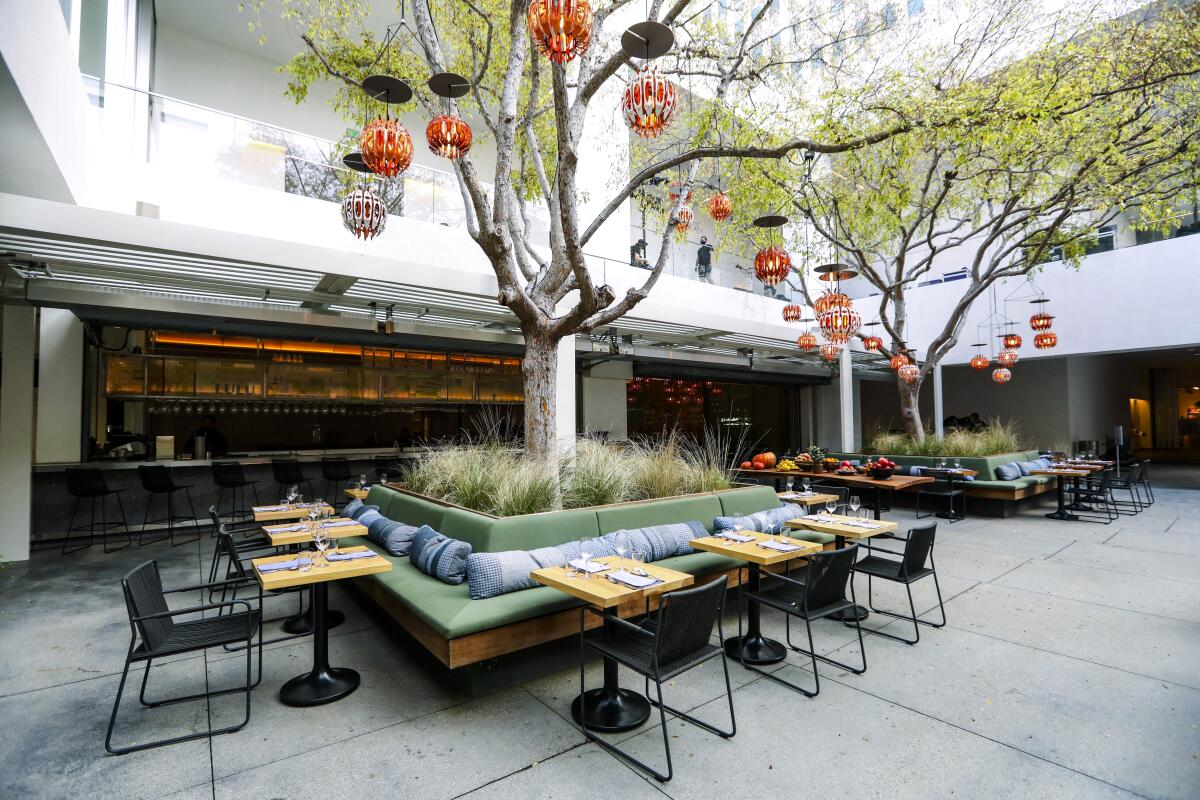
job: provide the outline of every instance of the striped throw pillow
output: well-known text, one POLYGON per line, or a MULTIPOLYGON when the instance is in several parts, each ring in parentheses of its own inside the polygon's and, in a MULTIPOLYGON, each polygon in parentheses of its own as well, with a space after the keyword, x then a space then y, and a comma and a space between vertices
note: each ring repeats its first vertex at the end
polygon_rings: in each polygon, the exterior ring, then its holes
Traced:
POLYGON ((448 584, 455 585, 463 583, 467 576, 467 559, 473 549, 469 543, 452 539, 437 532, 427 525, 421 527, 414 536, 410 553, 410 560, 417 569, 448 584))
POLYGON ((788 520, 805 516, 808 512, 800 506, 795 504, 783 504, 776 508, 760 511, 750 515, 738 517, 732 517, 724 516, 715 518, 713 526, 714 532, 724 531, 739 528, 767 533, 777 533, 784 527, 784 523, 788 520))

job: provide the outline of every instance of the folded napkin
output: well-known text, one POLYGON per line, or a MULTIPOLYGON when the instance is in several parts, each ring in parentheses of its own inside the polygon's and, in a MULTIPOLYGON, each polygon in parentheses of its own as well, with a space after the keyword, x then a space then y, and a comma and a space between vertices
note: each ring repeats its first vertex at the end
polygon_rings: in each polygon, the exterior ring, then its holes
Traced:
POLYGON ((797 550, 804 549, 804 545, 780 542, 773 539, 759 541, 760 546, 782 552, 792 552, 797 550))
POLYGON ((724 531, 714 534, 716 537, 725 539, 740 543, 744 543, 753 541, 755 537, 740 534, 730 531, 724 531))
POLYGON ((266 526, 266 530, 273 533, 294 532, 305 530, 308 525, 302 523, 297 524, 274 526, 266 526))
POLYGON ((317 508, 324 507, 326 504, 322 501, 315 501, 317 502, 299 503, 295 504, 294 508, 317 508))
POLYGON ((834 520, 839 524, 854 527, 858 527, 868 529, 874 529, 883 526, 883 523, 863 520, 834 520))
POLYGON ((325 557, 330 561, 338 561, 351 560, 361 558, 368 558, 375 555, 374 551, 367 550, 362 551, 343 551, 328 553, 325 557))
POLYGON ((780 493, 778 496, 782 499, 790 500, 793 499, 800 499, 812 497, 817 493, 810 491, 808 492, 790 492, 780 493))
POLYGON ((322 523, 321 524, 321 528, 331 528, 351 526, 359 524, 356 520, 350 519, 345 519, 341 520, 334 520, 322 523))
POLYGON ((624 570, 617 570, 608 576, 611 581, 619 583, 631 588, 644 588, 655 585, 662 582, 660 579, 649 576, 638 576, 624 570))
POLYGON ((273 506, 256 506, 251 509, 256 513, 267 513, 285 511, 289 510, 291 506, 285 505, 275 505, 273 506))
POLYGON ((836 522, 839 521, 830 516, 817 513, 819 514, 812 514, 802 517, 802 519, 815 521, 828 522, 836 522))
POLYGON ((570 560, 569 564, 576 569, 590 574, 604 571, 611 568, 607 565, 593 561, 588 561, 586 566, 582 559, 570 560))
POLYGON ((258 571, 262 573, 268 573, 276 571, 292 569, 296 567, 311 563, 311 558, 304 556, 299 558, 290 560, 257 565, 258 571))

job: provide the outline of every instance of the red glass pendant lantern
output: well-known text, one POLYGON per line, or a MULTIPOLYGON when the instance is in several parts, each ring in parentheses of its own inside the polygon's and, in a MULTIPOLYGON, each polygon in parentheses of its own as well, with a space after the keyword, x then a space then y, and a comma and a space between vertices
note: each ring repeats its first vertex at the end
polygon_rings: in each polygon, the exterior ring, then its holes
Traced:
POLYGON ((644 138, 656 138, 670 123, 676 103, 676 90, 672 83, 661 75, 655 66, 646 65, 626 86, 622 104, 622 110, 627 123, 634 132, 644 138))
POLYGON ((849 308, 852 304, 851 298, 839 291, 828 291, 818 297, 814 304, 814 312, 819 315, 833 308, 849 308))
POLYGON ((1036 334, 1034 338, 1034 347, 1040 350, 1052 349, 1058 344, 1058 338, 1056 333, 1047 331, 1036 334))
POLYGON ((372 239, 384 230, 386 222, 386 208, 382 198, 374 186, 364 184, 356 187, 346 194, 342 202, 342 216, 345 227, 358 238, 366 240, 372 239))
POLYGON ((907 383, 914 383, 918 378, 920 370, 916 365, 910 363, 902 366, 897 370, 898 376, 907 383))
POLYGON ((404 125, 395 119, 386 116, 377 118, 366 125, 361 133, 360 146, 363 162, 372 172, 390 178, 405 171, 410 166, 413 155, 413 144, 408 131, 404 125))
POLYGON ((427 127, 426 134, 429 150, 436 155, 452 160, 459 158, 469 152, 473 137, 471 129, 467 123, 458 117, 443 114, 433 118, 427 127))
POLYGON ((1016 364, 1019 359, 1019 355, 1015 350, 1009 349, 1004 349, 997 356, 997 362, 1003 367, 1010 367, 1016 364))
POLYGON ((768 286, 774 286, 787 277, 791 269, 791 259, 789 253, 781 247, 772 245, 757 252, 755 259, 755 275, 763 283, 768 286))
POLYGON ((797 345, 799 349, 806 352, 810 352, 818 347, 818 343, 817 338, 812 331, 806 331, 797 338, 797 345))
POLYGON ((865 351, 872 352, 878 352, 882 350, 883 344, 882 339, 877 336, 866 336, 863 340, 863 346, 865 351))
POLYGON ((998 384, 1005 384, 1011 380, 1012 374, 1010 370, 1004 367, 1000 367, 993 371, 992 376, 993 381, 998 384))
POLYGON ((842 346, 838 344, 830 343, 820 345, 820 354, 823 359, 831 363, 837 361, 840 356, 842 346))
POLYGON ((694 213, 691 207, 685 205, 679 209, 676 219, 675 227, 679 234, 685 234, 694 218, 694 213))
POLYGON ((969 364, 971 368, 981 371, 987 369, 990 365, 990 361, 988 357, 978 353, 970 360, 969 364))
POLYGON ((1030 317, 1030 326, 1033 331, 1048 331, 1052 326, 1054 317, 1044 312, 1039 312, 1030 317))
POLYGON ((709 200, 707 204, 708 212, 711 218, 715 221, 720 222, 730 218, 732 211, 732 200, 725 194, 718 191, 709 200))
POLYGON ((1012 350, 1016 350, 1021 347, 1023 340, 1020 335, 1010 331, 1003 336, 1003 345, 1005 349, 1012 350))
POLYGON ((593 17, 592 10, 587 0, 533 0, 528 10, 527 23, 530 35, 540 53, 556 64, 564 64, 584 54, 589 47, 593 28, 593 17))
POLYGON ((843 344, 860 331, 861 325, 861 315, 851 307, 840 307, 828 310, 818 316, 818 322, 821 333, 827 341, 837 344, 843 344))
POLYGON ((889 364, 892 369, 897 371, 902 367, 910 363, 909 359, 905 353, 899 352, 891 357, 889 364))
POLYGON ((786 304, 782 310, 782 317, 785 322, 799 322, 803 314, 803 309, 801 306, 794 304, 786 304))

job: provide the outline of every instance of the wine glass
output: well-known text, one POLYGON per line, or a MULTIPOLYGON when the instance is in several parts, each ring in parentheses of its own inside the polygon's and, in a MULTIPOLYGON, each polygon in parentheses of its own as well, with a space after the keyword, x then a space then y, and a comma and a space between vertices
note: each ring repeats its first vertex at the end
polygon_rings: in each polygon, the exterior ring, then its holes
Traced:
POLYGON ((828 515, 833 515, 836 509, 837 505, 837 500, 832 498, 827 500, 824 507, 828 515))
POLYGON ((794 477, 789 475, 786 479, 785 486, 786 484, 786 490, 789 494, 793 492, 794 484, 794 477))
POLYGON ((358 482, 359 488, 363 489, 367 489, 367 475, 364 473, 360 474, 358 482))
POLYGON ((806 495, 811 493, 811 479, 808 477, 803 477, 802 482, 803 490, 806 495))
POLYGON ((329 565, 324 556, 329 543, 324 531, 318 524, 314 529, 312 534, 313 542, 317 550, 317 568, 325 568, 329 565))
POLYGON ((858 517, 858 511, 861 506, 861 501, 859 495, 851 495, 849 498, 849 507, 851 511, 851 516, 858 517))
POLYGON ((619 565, 623 566, 624 559, 629 549, 629 543, 627 537, 623 534, 618 534, 614 539, 614 548, 619 559, 619 565))
POLYGON ((299 489, 297 485, 288 486, 286 493, 286 500, 289 505, 295 502, 296 499, 299 495, 299 489))
POLYGON ((956 458, 954 462, 954 469, 957 471, 961 471, 962 467, 961 460, 956 458))
POLYGON ((583 568, 583 577, 586 578, 590 576, 589 563, 591 558, 594 554, 593 544, 590 539, 584 538, 579 540, 580 550, 580 561, 583 568))

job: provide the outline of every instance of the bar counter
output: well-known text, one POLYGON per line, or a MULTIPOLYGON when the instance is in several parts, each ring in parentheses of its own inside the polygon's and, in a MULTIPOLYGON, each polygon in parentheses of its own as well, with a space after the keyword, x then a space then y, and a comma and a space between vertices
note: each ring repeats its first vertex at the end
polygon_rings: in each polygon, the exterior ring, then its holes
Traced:
POLYGON ((86 462, 63 462, 41 463, 34 466, 35 473, 61 472, 70 467, 93 467, 105 470, 131 470, 145 464, 158 464, 173 468, 210 468, 213 461, 236 462, 244 466, 270 465, 272 459, 283 458, 294 459, 303 463, 319 463, 323 457, 342 457, 352 462, 359 461, 372 462, 376 456, 395 457, 401 459, 415 459, 423 452, 422 448, 344 448, 338 449, 277 450, 246 452, 236 452, 224 457, 209 459, 181 459, 158 461, 142 459, 103 459, 86 462))

